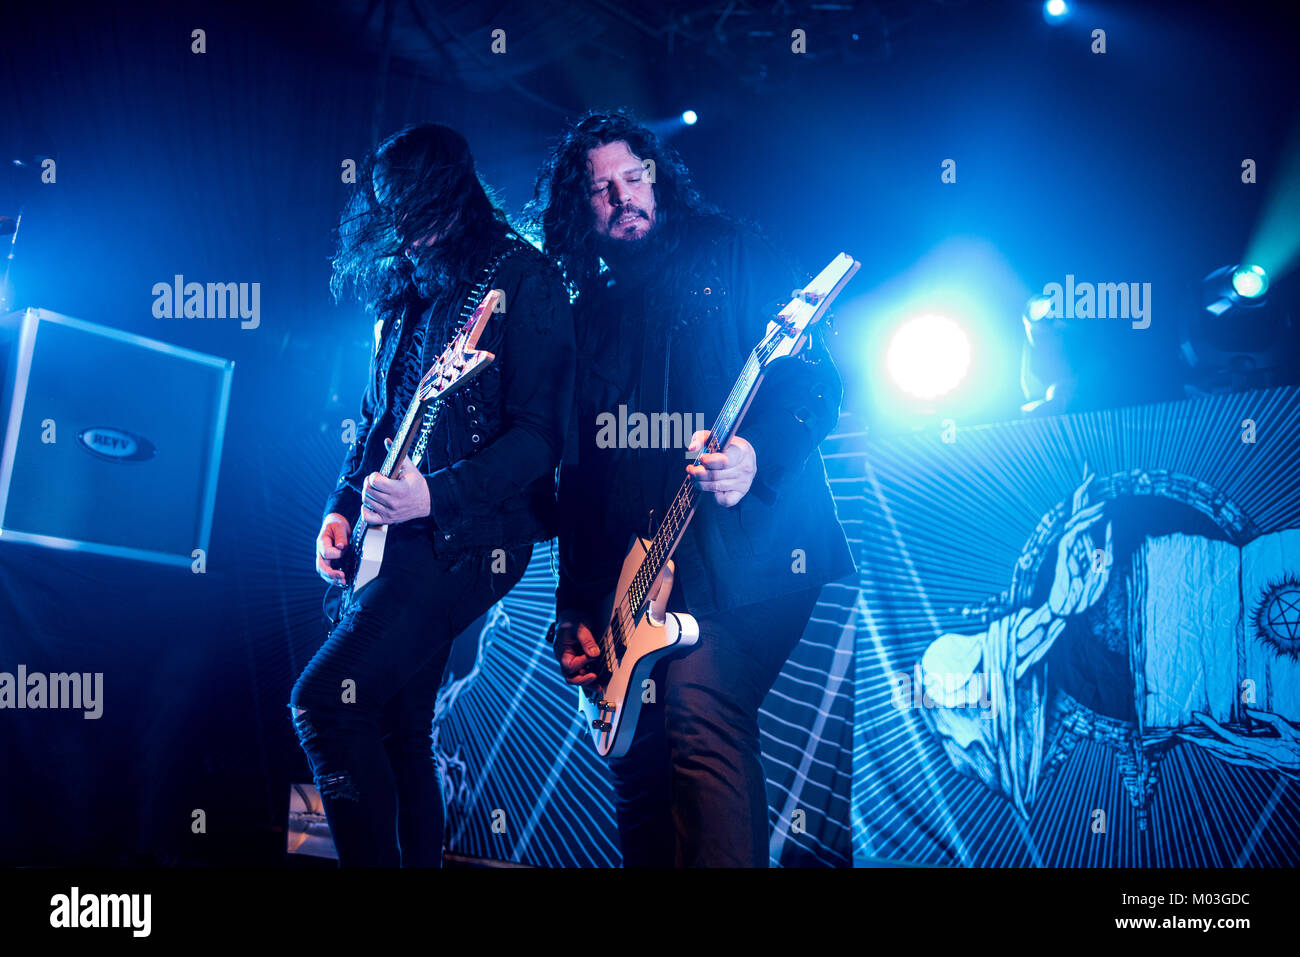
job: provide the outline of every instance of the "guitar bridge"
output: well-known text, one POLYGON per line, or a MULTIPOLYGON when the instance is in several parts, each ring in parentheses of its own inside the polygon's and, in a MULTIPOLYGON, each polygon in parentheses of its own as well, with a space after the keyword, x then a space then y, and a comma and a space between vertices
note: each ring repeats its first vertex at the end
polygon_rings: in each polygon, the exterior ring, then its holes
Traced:
POLYGON ((598 717, 592 721, 592 728, 599 731, 607 731, 611 729, 612 725, 609 719, 614 715, 615 707, 613 703, 605 699, 601 699, 595 703, 599 711, 598 717))

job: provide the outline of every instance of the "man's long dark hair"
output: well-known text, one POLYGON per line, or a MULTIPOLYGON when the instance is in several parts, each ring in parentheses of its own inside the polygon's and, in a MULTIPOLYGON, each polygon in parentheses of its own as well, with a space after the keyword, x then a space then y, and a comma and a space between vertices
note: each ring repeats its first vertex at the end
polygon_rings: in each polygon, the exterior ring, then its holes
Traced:
POLYGON ((340 219, 330 288, 337 302, 353 292, 370 310, 382 311, 400 301, 412 283, 468 275, 477 265, 472 254, 489 241, 514 231, 478 177, 467 142, 457 131, 439 124, 411 125, 389 136, 361 163, 355 186, 340 219), (434 248, 416 251, 418 264, 403 254, 413 241, 433 233, 441 235, 434 248))
POLYGON ((579 294, 589 289, 600 272, 600 249, 588 188, 587 153, 610 142, 625 141, 636 158, 653 161, 656 222, 652 235, 661 259, 669 268, 659 276, 664 283, 674 282, 674 252, 684 239, 707 225, 725 228, 736 224, 702 200, 678 154, 628 111, 621 110, 588 112, 566 130, 549 153, 537 177, 534 196, 526 211, 531 223, 541 235, 545 254, 559 265, 566 282, 579 294))

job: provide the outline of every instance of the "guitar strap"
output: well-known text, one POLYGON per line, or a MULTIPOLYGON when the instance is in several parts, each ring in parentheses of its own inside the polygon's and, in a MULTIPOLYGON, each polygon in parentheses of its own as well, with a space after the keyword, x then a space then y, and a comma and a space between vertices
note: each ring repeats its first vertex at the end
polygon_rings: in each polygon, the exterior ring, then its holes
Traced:
MULTIPOLYGON (((455 328, 458 335, 472 316, 475 310, 489 290, 499 268, 507 259, 523 249, 524 244, 517 240, 509 239, 505 247, 492 258, 485 266, 463 302, 455 328)), ((442 400, 440 399, 429 406, 424 415, 420 434, 410 456, 414 465, 418 468, 427 446, 429 435, 442 407, 442 400)))

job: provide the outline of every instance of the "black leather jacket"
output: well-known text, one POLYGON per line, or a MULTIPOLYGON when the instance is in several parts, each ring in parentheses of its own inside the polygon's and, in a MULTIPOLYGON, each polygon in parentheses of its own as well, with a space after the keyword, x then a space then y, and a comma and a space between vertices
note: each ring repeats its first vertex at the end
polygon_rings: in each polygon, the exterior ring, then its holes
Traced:
MULTIPOLYGON (((691 279, 671 295, 609 275, 610 283, 583 294, 574 309, 580 344, 580 383, 559 485, 560 510, 558 611, 576 610, 594 620, 603 599, 614 587, 631 534, 647 534, 646 514, 653 509, 659 515, 686 478, 687 457, 681 448, 614 448, 598 434, 597 418, 625 404, 630 412, 690 413, 693 427, 709 428, 753 346, 761 340, 769 320, 800 284, 767 243, 745 230, 724 229, 685 244, 673 254, 691 279), (616 330, 613 338, 597 333, 602 329, 616 330)), ((843 385, 818 334, 800 355, 774 360, 737 433, 755 448, 758 469, 749 493, 731 509, 719 505, 706 493, 675 554, 676 585, 692 614, 710 614, 835 581, 855 572, 852 555, 841 527, 817 445, 837 424, 843 385)))
MULTIPOLYGON (((425 529, 437 554, 451 556, 547 540, 555 534, 555 470, 559 463, 573 395, 575 348, 570 302, 557 273, 533 247, 516 242, 517 250, 501 264, 490 286, 505 292, 505 311, 491 316, 477 346, 496 355, 494 362, 444 402, 444 409, 430 434, 425 458, 419 465, 429 489, 432 515, 407 523, 425 529)), ((404 303, 376 323, 376 345, 356 436, 324 511, 342 513, 354 526, 360 510, 360 493, 365 477, 379 468, 386 455, 384 438, 390 438, 405 409, 390 410, 390 371, 400 347, 408 344, 402 329, 418 322, 427 305, 412 289, 404 303)), ((451 297, 447 315, 432 317, 425 357, 431 362, 450 337, 445 335, 473 285, 473 279, 462 281, 451 297)))

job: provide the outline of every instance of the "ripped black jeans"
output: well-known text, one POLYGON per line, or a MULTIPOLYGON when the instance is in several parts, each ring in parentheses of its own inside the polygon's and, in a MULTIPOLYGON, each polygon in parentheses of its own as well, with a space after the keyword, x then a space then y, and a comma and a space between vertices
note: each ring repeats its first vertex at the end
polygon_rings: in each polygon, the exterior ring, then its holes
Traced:
POLYGON ((520 581, 531 555, 531 544, 454 561, 435 557, 425 529, 411 525, 390 526, 380 574, 362 590, 295 683, 289 702, 292 720, 321 796, 341 867, 441 866, 444 810, 431 739, 436 696, 454 639, 520 581))

